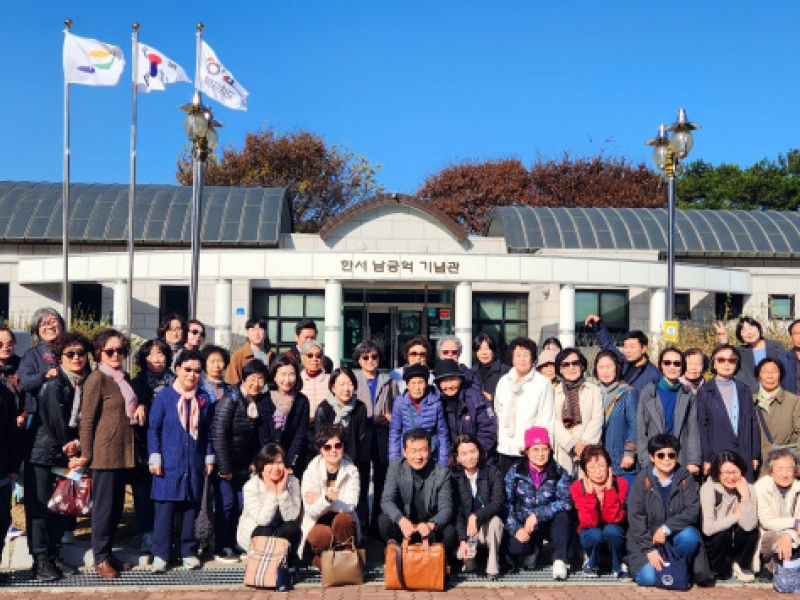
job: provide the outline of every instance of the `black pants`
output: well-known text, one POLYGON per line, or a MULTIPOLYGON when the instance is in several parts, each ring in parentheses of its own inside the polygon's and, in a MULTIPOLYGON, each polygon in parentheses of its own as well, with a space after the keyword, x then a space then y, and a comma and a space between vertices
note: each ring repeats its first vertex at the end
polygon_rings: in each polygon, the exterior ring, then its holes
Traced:
POLYGON ((369 522, 369 487, 371 475, 371 464, 369 460, 357 464, 357 468, 359 473, 360 486, 358 503, 356 509, 356 513, 361 524, 365 527, 369 522))
POLYGON ((122 469, 118 470, 92 470, 93 486, 92 490, 93 500, 91 522, 91 542, 95 566, 107 560, 112 551, 114 538, 124 508, 125 486, 128 475, 128 470, 122 469))
POLYGON ((545 540, 549 540, 553 546, 553 560, 567 561, 570 537, 574 535, 569 513, 561 510, 550 520, 543 523, 538 523, 528 542, 523 544, 513 535, 509 536, 509 553, 517 560, 531 555, 536 549, 540 548, 545 540))
POLYGON ((758 526, 751 531, 746 531, 736 524, 730 528, 709 536, 704 536, 704 541, 710 566, 719 579, 728 579, 732 573, 732 563, 736 562, 743 570, 750 570, 752 561, 759 539, 758 526))
MULTIPOLYGON (((449 524, 442 528, 438 528, 433 532, 432 541, 444 544, 446 554, 451 558, 455 557, 459 545, 457 532, 453 524, 449 524)), ((385 541, 394 540, 398 542, 402 541, 404 536, 399 526, 391 521, 385 514, 381 514, 378 521, 380 533, 385 541)), ((411 537, 411 542, 420 541, 417 535, 411 537)))
POLYGON ((138 466, 128 472, 128 482, 131 486, 133 498, 135 518, 136 532, 140 535, 154 531, 154 503, 151 498, 152 480, 152 476, 148 467, 138 466))
POLYGON ((25 494, 24 498, 28 544, 32 556, 53 558, 57 556, 63 535, 69 528, 72 521, 71 517, 51 513, 47 506, 52 495, 57 476, 51 472, 51 466, 27 463, 24 472, 24 484, 25 494))
POLYGON ((0 555, 2 555, 5 543, 6 534, 12 522, 11 513, 11 504, 13 484, 10 482, 0 487, 0 534, 0 555))
POLYGON ((290 543, 289 558, 290 564, 296 559, 302 534, 301 529, 296 521, 282 522, 276 526, 267 525, 261 526, 257 526, 253 531, 251 537, 262 536, 272 536, 285 539, 290 543))
POLYGON ((369 525, 371 529, 378 531, 378 523, 379 517, 382 512, 380 506, 381 499, 383 492, 386 477, 388 470, 388 463, 384 463, 376 460, 372 462, 373 470, 373 501, 371 517, 369 521, 369 525))

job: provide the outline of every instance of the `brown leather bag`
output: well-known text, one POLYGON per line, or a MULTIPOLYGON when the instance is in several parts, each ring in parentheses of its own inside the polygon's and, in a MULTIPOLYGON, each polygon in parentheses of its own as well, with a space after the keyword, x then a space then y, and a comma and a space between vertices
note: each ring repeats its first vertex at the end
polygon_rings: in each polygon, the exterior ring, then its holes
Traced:
POLYGON ((386 551, 385 576, 385 585, 387 590, 420 590, 443 591, 445 584, 446 566, 444 546, 440 543, 429 543, 428 539, 424 538, 421 544, 409 544, 408 539, 404 539, 401 546, 392 540, 388 543, 386 551))
POLYGON ((363 585, 363 578, 365 559, 365 550, 356 548, 354 540, 352 538, 345 543, 337 546, 332 543, 331 548, 322 552, 320 559, 321 581, 323 587, 350 585, 363 585))

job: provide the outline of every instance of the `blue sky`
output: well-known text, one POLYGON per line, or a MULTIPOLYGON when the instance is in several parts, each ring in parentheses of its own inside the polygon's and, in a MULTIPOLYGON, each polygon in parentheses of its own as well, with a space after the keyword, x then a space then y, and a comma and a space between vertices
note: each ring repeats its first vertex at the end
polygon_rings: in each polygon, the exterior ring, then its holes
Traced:
MULTIPOLYGON (((154 3, 42 0, 35 2, 2 2, 0 28, 6 52, 4 93, 0 94, 3 119, 0 141, 0 179, 60 181, 62 172, 63 82, 61 59, 63 19, 73 19, 73 33, 122 46, 129 64, 118 88, 72 87, 72 182, 128 182, 130 119, 130 23, 141 22, 141 39, 176 60, 193 76, 195 22, 205 22, 205 39, 250 93, 248 112, 237 112, 215 105, 223 145, 240 145, 245 133, 270 124, 282 132, 306 128, 383 166, 377 177, 387 190, 413 193, 428 175, 455 161, 516 156, 529 165, 534 159, 604 152, 650 162, 650 149, 644 145, 661 122, 672 123, 680 106, 686 108, 691 120, 702 123, 691 158, 748 165, 800 145, 800 35, 800 1, 702 1, 686 2, 598 1, 336 0, 221 2, 164 0, 154 3)), ((176 84, 164 92, 139 96, 138 182, 175 183, 175 162, 185 140, 177 107, 192 97, 189 84, 176 84)))

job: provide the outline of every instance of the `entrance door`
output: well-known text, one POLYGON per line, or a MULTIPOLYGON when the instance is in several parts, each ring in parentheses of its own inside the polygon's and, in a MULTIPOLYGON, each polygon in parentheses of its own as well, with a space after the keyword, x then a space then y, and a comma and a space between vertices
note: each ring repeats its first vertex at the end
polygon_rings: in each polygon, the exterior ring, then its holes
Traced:
POLYGON ((369 335, 370 339, 376 342, 381 351, 381 360, 379 368, 384 369, 389 369, 393 368, 394 362, 394 352, 392 330, 392 314, 387 310, 380 312, 376 312, 370 311, 368 315, 369 335))

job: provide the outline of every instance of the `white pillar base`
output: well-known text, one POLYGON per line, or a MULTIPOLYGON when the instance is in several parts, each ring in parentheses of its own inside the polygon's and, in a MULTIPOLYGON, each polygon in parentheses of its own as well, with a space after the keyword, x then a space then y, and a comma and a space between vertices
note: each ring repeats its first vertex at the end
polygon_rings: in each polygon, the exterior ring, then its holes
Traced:
POLYGON ((325 287, 325 353, 333 362, 334 368, 338 368, 341 364, 342 338, 342 313, 343 299, 342 286, 341 282, 334 280, 327 280, 325 287))
POLYGON ((460 340, 463 347, 462 353, 460 357, 460 362, 471 367, 472 363, 473 314, 472 289, 471 282, 466 281, 461 283, 456 287, 455 294, 455 310, 454 333, 456 337, 460 340))
POLYGON ((571 284, 566 284, 561 286, 559 300, 559 332, 558 336, 561 343, 564 348, 575 347, 575 286, 571 284))
POLYGON ((232 321, 232 280, 228 279, 217 279, 216 283, 215 300, 214 344, 230 349, 232 331, 231 327, 232 321))

